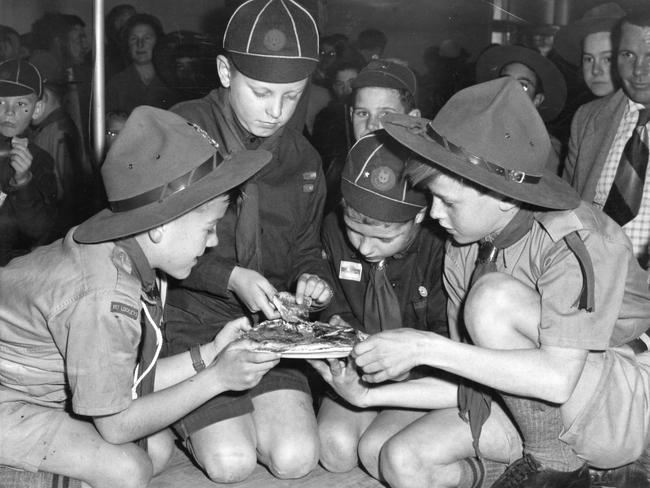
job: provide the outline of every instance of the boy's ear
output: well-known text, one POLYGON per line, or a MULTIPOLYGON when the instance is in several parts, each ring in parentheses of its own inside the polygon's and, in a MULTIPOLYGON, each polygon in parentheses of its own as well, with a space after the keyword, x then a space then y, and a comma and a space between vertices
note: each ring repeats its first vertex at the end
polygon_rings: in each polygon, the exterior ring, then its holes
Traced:
POLYGON ((227 88, 230 86, 231 80, 231 69, 230 62, 226 56, 222 55, 218 55, 216 59, 217 69, 218 75, 222 85, 227 88))
POLYGON ((426 207, 422 209, 416 214, 416 215, 414 220, 416 224, 421 224, 423 221, 425 217, 427 212, 427 208, 426 207))
POLYGON ((543 103, 545 99, 545 95, 542 93, 537 93, 533 98, 533 100, 532 100, 535 107, 537 108, 543 103))
POLYGON ((415 108, 408 112, 409 117, 410 116, 415 117, 421 117, 421 112, 419 109, 415 108))
POLYGON ((499 205, 499 209, 504 212, 510 211, 511 210, 519 205, 517 201, 514 200, 509 198, 504 198, 506 199, 501 199, 499 205))
POLYGON ((42 114, 44 110, 44 106, 45 104, 43 100, 39 100, 35 103, 35 107, 31 117, 32 119, 33 120, 38 119, 42 114))
POLYGON ((149 240, 155 244, 159 244, 162 240, 164 235, 165 229, 165 225, 161 225, 152 229, 150 229, 147 233, 149 240))

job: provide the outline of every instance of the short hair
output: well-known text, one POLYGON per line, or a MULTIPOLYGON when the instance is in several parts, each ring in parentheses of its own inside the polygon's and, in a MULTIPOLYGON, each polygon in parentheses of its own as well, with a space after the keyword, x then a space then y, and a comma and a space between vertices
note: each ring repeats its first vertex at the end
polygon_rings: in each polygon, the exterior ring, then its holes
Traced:
MULTIPOLYGON (((398 93, 399 99, 405 110, 405 114, 409 113, 417 107, 416 103, 416 99, 411 91, 404 88, 396 89, 398 88, 378 87, 388 90, 393 90, 398 93)), ((365 88, 369 88, 367 86, 362 87, 354 88, 351 95, 353 102, 356 102, 356 98, 359 90, 365 88)))
POLYGON ((385 34, 381 31, 377 29, 371 28, 363 31, 359 33, 356 44, 358 49, 371 49, 378 48, 384 50, 387 43, 387 38, 385 34))
POLYGON ((426 190, 426 185, 432 182, 441 176, 445 176, 457 182, 462 185, 471 187, 481 194, 489 194, 498 198, 505 200, 509 198, 480 185, 455 174, 439 166, 432 166, 421 162, 416 159, 411 159, 406 163, 405 173, 412 186, 422 190, 426 190))
POLYGON ((340 202, 340 206, 343 215, 360 224, 365 225, 388 227, 396 222, 389 222, 376 219, 368 216, 349 205, 344 198, 341 198, 340 202))
POLYGON ((612 45, 615 51, 618 51, 622 34, 622 29, 624 24, 629 24, 641 27, 650 27, 650 5, 645 4, 643 5, 639 5, 631 10, 614 25, 611 33, 612 45))
POLYGON ((123 40, 126 45, 128 45, 128 40, 131 31, 135 26, 142 25, 147 25, 151 27, 155 34, 158 42, 164 36, 164 32, 161 21, 156 17, 150 14, 142 13, 137 13, 131 16, 123 28, 123 40))

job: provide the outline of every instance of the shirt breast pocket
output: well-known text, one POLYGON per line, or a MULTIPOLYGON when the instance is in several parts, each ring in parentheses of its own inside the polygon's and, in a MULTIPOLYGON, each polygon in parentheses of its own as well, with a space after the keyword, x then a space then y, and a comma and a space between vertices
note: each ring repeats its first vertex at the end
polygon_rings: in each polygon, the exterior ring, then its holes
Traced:
POLYGON ((423 330, 427 329, 427 297, 419 297, 412 300, 412 306, 413 308, 415 321, 411 326, 417 329, 423 330))

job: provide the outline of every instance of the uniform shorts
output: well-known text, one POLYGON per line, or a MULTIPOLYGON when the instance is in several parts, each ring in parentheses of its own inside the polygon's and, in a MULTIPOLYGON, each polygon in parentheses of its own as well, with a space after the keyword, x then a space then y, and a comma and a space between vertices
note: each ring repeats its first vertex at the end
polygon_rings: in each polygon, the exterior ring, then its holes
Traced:
POLYGON ((585 408, 559 438, 572 446, 578 456, 584 459, 593 467, 605 469, 614 468, 635 461, 641 454, 649 442, 650 412, 650 351, 635 355, 629 347, 625 346, 611 349, 601 353, 590 353, 587 360, 594 360, 596 355, 602 356, 604 363, 602 373, 593 396, 585 408))
POLYGON ((42 462, 46 457, 63 421, 70 415, 63 410, 22 402, 5 402, 0 404, 0 464, 33 472, 38 471, 42 462))
POLYGON ((282 360, 277 366, 270 370, 254 388, 241 392, 226 392, 211 399, 174 424, 174 429, 184 441, 193 433, 217 422, 250 413, 254 410, 252 399, 256 396, 273 391, 285 389, 302 391, 311 397, 311 393, 305 370, 307 363, 300 360, 282 360))

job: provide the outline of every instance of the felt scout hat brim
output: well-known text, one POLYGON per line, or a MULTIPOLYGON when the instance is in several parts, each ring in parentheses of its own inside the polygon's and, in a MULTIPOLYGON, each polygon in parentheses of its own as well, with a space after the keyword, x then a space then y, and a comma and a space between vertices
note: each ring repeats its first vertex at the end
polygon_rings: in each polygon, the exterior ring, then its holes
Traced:
POLYGON ((141 106, 133 110, 108 153, 101 172, 109 202, 109 208, 104 209, 81 224, 75 230, 73 236, 77 242, 88 244, 113 240, 144 232, 173 220, 243 183, 270 161, 272 155, 266 151, 242 151, 224 158, 217 152, 218 145, 202 129, 173 113, 151 107, 141 106))
POLYGON ((567 90, 563 75, 553 63, 536 51, 522 46, 494 46, 483 53, 477 61, 476 70, 477 82, 485 82, 499 77, 504 66, 513 63, 524 64, 537 74, 542 84, 544 95, 544 100, 538 109, 543 121, 550 121, 556 118, 562 110, 566 101, 567 90))
POLYGON ((559 55, 571 63, 577 66, 581 66, 582 52, 582 41, 587 35, 599 32, 610 32, 615 25, 626 13, 617 3, 609 2, 592 8, 585 13, 583 17, 561 28, 557 33, 554 39, 554 48, 559 55))
POLYGON ((473 182, 483 187, 520 202, 547 209, 564 210, 576 208, 580 202, 579 196, 570 185, 545 168, 550 148, 550 141, 542 120, 530 100, 515 80, 505 77, 476 85, 460 91, 451 98, 432 121, 425 119, 399 115, 387 115, 383 122, 385 130, 393 137, 426 160, 433 167, 438 166, 453 174, 473 182))

